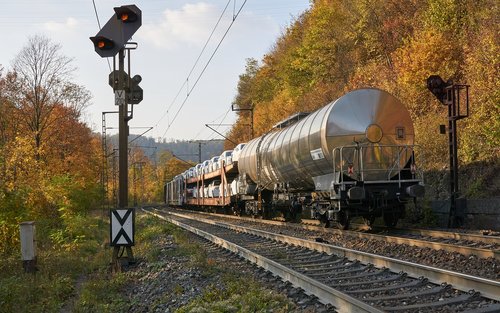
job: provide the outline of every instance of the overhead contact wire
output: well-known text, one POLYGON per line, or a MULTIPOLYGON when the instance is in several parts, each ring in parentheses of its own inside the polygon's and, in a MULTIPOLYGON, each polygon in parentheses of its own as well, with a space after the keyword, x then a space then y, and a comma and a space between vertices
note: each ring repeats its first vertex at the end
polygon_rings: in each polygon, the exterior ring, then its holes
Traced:
MULTIPOLYGON (((101 30, 101 26, 98 14, 96 7, 95 0, 92 0, 94 11, 96 16, 97 22, 99 29, 100 30, 101 30)), ((106 58, 110 72, 112 71, 111 68, 111 67, 110 63, 109 58, 106 58)))
MULTIPOLYGON (((199 81, 206 70, 208 66, 218 50, 223 41, 224 40, 235 21, 237 17, 238 17, 247 1, 248 0, 245 0, 236 14, 233 18, 229 26, 221 39, 212 54, 199 75, 193 85, 189 91, 188 95, 191 94, 191 93, 196 86, 199 81)), ((166 134, 182 109, 187 101, 187 100, 189 96, 187 96, 174 116, 171 123, 168 126, 162 137, 165 137, 166 134)))
MULTIPOLYGON (((223 115, 222 119, 219 124, 215 129, 218 129, 224 121, 231 110, 231 107, 224 113, 224 117, 223 115)), ((196 135, 193 140, 198 140, 198 138, 205 128, 204 126, 196 135)), ((220 118, 218 117, 211 121, 211 123, 214 122, 220 118)))
MULTIPOLYGON (((166 111, 155 125, 155 128, 168 113, 186 84, 188 84, 188 82, 189 78, 194 70, 210 41, 227 9, 229 5, 232 0, 229 0, 226 5, 218 19, 211 33, 205 43, 202 49, 192 67, 189 73, 183 83, 180 87, 179 90, 166 111)), ((189 96, 189 85, 187 88, 187 93, 189 96)))

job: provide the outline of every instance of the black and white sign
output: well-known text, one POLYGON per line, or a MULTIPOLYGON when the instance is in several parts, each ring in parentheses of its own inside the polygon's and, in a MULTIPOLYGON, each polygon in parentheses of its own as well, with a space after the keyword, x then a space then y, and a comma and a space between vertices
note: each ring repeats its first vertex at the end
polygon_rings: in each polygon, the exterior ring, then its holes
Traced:
POLYGON ((125 105, 125 90, 115 90, 115 105, 119 106, 121 105, 125 105))
POLYGON ((110 246, 134 246, 135 218, 135 209, 123 209, 121 210, 110 210, 110 246))

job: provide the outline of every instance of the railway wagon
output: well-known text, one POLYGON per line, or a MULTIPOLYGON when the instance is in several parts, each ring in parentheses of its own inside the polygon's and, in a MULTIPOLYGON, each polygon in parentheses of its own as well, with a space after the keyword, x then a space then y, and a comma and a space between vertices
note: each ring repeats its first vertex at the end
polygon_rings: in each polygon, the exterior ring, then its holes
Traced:
POLYGON ((219 171, 184 180, 177 192, 182 193, 186 203, 202 206, 218 206, 231 207, 235 212, 270 217, 279 212, 289 220, 298 220, 304 208, 309 208, 312 216, 318 219, 327 226, 333 222, 346 229, 351 218, 361 215, 369 225, 378 217, 383 217, 387 226, 394 226, 400 217, 404 215, 405 204, 424 194, 422 171, 417 167, 418 147, 414 145, 414 129, 409 113, 399 100, 385 91, 373 87, 352 91, 312 113, 298 113, 277 124, 268 132, 248 142, 240 151, 238 161, 230 164, 221 164, 219 171), (220 183, 219 199, 205 199, 203 191, 216 178, 220 183))
POLYGON ((184 181, 185 179, 183 175, 176 175, 172 181, 168 182, 164 185, 164 191, 165 203, 175 206, 181 206, 184 204, 186 195, 184 191, 184 181))

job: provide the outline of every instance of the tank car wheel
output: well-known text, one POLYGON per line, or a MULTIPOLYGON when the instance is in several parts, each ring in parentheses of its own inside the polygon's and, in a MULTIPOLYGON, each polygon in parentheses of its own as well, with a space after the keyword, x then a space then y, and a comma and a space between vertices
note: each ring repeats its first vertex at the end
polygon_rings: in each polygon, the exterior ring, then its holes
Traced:
POLYGON ((302 205, 298 203, 294 203, 289 209, 284 212, 285 219, 287 222, 296 223, 300 223, 302 219, 302 205))
POLYGON ((371 216, 363 216, 363 220, 365 224, 366 225, 370 227, 372 227, 374 223, 375 219, 375 216, 369 215, 371 216))
POLYGON ((336 222, 339 229, 343 230, 347 230, 349 227, 349 222, 350 222, 348 213, 346 211, 342 211, 342 210, 336 214, 337 216, 336 222))
POLYGON ((318 219, 321 227, 328 228, 331 226, 330 223, 330 222, 326 216, 327 215, 319 215, 319 218, 318 219))
POLYGON ((388 227, 395 227, 399 219, 399 214, 394 212, 387 212, 389 213, 384 213, 383 220, 384 218, 384 224, 388 227))
POLYGON ((242 209, 237 207, 235 208, 234 209, 234 215, 239 216, 243 216, 244 214, 244 209, 242 209))

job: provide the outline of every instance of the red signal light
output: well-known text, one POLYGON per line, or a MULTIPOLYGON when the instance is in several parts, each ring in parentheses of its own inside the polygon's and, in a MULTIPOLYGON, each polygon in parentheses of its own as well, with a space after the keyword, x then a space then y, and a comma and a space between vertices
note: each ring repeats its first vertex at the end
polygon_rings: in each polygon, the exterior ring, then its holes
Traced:
POLYGON ((95 36, 97 37, 92 37, 90 38, 93 42, 95 46, 96 50, 109 50, 113 49, 115 45, 114 41, 110 39, 103 36, 95 36))
POLYGON ((347 170, 348 174, 348 175, 352 175, 353 173, 353 166, 351 165, 348 166, 348 172, 347 170))
POLYGON ((142 23, 142 12, 136 5, 124 5, 126 6, 115 7, 114 9, 115 13, 95 36, 89 38, 93 43, 96 53, 102 57, 113 57, 122 49, 123 49, 129 40, 140 27, 142 23))
POLYGON ((128 6, 123 6, 114 8, 116 14, 116 18, 124 23, 133 23, 137 21, 139 21, 139 25, 141 22, 141 11, 134 5, 126 5, 128 6))

